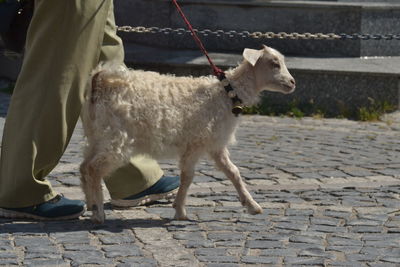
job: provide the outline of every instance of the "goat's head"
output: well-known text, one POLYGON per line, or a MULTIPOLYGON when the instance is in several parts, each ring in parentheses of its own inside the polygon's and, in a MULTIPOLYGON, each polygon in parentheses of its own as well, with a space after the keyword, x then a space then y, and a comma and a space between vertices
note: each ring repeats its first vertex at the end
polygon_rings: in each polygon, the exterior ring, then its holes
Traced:
POLYGON ((250 64, 254 71, 256 87, 257 91, 260 92, 265 90, 270 91, 279 92, 283 93, 288 94, 293 92, 295 88, 295 80, 289 72, 285 64, 284 60, 284 56, 276 50, 269 47, 265 46, 260 50, 250 49, 246 48, 243 53, 244 59, 250 64))

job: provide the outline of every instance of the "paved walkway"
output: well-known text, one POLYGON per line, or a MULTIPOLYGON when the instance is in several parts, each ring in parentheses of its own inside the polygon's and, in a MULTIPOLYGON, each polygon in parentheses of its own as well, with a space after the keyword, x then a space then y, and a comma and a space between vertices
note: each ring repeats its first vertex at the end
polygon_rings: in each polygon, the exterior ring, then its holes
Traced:
MULTIPOLYGON (((275 117, 245 116, 237 135, 239 143, 231 148, 231 153, 252 193, 265 210, 263 214, 255 216, 247 215, 240 206, 232 185, 207 161, 201 161, 197 168, 197 175, 191 190, 188 206, 190 221, 171 221, 174 213, 170 203, 160 202, 155 205, 124 210, 114 210, 107 204, 107 222, 101 226, 91 224, 87 215, 77 221, 59 222, 16 222, 0 219, 0 265, 52 266, 244 266, 252 264, 262 266, 400 266, 400 123, 393 118, 381 123, 362 123, 345 120, 305 118, 301 120, 275 117)), ((81 160, 82 130, 78 127, 67 150, 59 165, 49 177, 56 190, 70 197, 83 199, 79 188, 78 165, 81 160)), ((0 126, 2 131, 8 98, 0 93, 0 126)), ((177 174, 178 170, 173 160, 160 163, 168 174, 177 174)))

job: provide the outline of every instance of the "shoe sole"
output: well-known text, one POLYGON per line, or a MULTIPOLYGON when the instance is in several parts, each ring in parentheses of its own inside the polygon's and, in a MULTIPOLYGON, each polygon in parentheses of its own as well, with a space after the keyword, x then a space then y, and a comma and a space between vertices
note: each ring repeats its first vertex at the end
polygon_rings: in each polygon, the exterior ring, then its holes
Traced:
POLYGON ((175 197, 177 192, 178 192, 178 188, 177 188, 173 190, 165 193, 157 194, 153 194, 144 196, 144 197, 132 200, 116 199, 111 199, 111 203, 113 206, 126 208, 129 207, 133 207, 140 206, 153 203, 154 202, 163 199, 169 200, 175 197))
POLYGON ((9 210, 0 208, 0 217, 8 219, 30 219, 44 221, 51 221, 66 220, 70 220, 79 218, 80 216, 84 214, 85 210, 84 208, 81 212, 65 216, 55 217, 45 217, 32 214, 28 213, 9 210))

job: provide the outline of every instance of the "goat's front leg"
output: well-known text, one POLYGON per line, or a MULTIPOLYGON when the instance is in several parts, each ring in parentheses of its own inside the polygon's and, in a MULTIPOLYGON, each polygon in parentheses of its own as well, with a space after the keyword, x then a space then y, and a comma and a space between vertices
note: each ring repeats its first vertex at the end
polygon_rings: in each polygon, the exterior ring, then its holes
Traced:
POLYGON ((237 191, 242 205, 246 207, 248 211, 251 215, 262 213, 262 209, 258 203, 254 200, 249 192, 246 187, 240 175, 239 169, 232 163, 230 159, 228 150, 225 148, 220 151, 209 153, 214 160, 218 168, 231 180, 237 191))
POLYGON ((188 220, 187 215, 185 207, 187 194, 189 187, 193 180, 195 169, 195 165, 198 159, 198 156, 188 151, 181 156, 180 163, 180 168, 181 172, 180 177, 180 186, 175 199, 173 206, 175 209, 175 214, 174 219, 179 220, 188 220))
POLYGON ((92 211, 91 220, 95 223, 104 223, 105 218, 101 180, 105 177, 111 173, 112 167, 109 157, 103 154, 97 154, 84 160, 80 167, 81 173, 82 185, 86 198, 88 209, 92 211))

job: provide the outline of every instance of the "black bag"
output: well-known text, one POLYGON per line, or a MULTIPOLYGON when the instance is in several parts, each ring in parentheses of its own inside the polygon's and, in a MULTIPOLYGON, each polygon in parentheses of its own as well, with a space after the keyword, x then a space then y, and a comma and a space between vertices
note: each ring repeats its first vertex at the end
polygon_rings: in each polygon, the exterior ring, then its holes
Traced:
POLYGON ((19 53, 23 52, 25 44, 27 31, 33 14, 34 4, 34 0, 6 0, 3 2, 0 1, 0 35, 6 49, 19 53))

